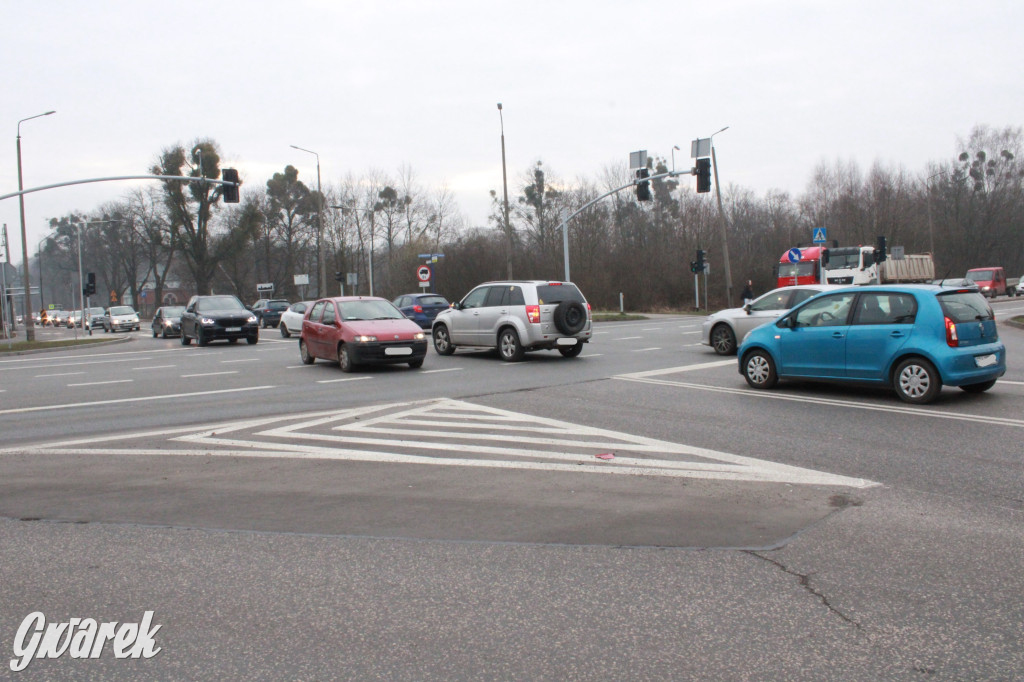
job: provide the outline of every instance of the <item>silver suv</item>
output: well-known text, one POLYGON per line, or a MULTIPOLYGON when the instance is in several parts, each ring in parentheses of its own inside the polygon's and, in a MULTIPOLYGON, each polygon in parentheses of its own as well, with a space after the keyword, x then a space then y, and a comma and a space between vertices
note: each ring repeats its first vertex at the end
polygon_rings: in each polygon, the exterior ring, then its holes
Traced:
POLYGON ((532 280, 488 282, 477 286, 460 301, 438 314, 432 326, 434 348, 439 355, 451 355, 459 346, 496 348, 504 361, 513 362, 521 360, 526 351, 557 349, 564 357, 577 357, 592 335, 590 306, 578 288, 573 283, 532 280))

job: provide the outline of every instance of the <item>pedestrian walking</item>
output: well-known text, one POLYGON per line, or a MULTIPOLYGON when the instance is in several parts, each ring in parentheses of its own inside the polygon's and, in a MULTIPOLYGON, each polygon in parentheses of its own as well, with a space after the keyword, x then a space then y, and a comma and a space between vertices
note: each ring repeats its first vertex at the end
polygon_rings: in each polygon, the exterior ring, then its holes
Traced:
POLYGON ((752 286, 752 280, 747 280, 746 285, 743 290, 741 296, 745 305, 749 304, 753 301, 754 297, 752 286))

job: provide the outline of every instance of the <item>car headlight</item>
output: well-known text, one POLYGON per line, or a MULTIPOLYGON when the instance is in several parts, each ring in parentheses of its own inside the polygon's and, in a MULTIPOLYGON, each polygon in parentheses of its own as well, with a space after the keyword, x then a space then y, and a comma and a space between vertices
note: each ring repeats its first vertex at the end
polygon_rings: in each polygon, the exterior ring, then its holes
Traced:
POLYGON ((425 333, 421 332, 420 332, 414 335, 413 339, 417 341, 421 341, 425 339, 425 333))
POLYGON ((204 317, 200 320, 202 324, 207 325, 212 325, 216 324, 215 320, 213 319, 204 317))
POLYGON ((251 315, 247 320, 247 323, 255 323, 257 322, 257 318, 255 315, 251 315))
POLYGON ((358 343, 362 343, 375 342, 378 340, 376 336, 368 335, 358 335, 354 337, 354 341, 358 343))
POLYGON ((163 324, 165 327, 169 327, 173 326, 173 322, 171 320, 165 319, 164 321, 163 319, 163 324))

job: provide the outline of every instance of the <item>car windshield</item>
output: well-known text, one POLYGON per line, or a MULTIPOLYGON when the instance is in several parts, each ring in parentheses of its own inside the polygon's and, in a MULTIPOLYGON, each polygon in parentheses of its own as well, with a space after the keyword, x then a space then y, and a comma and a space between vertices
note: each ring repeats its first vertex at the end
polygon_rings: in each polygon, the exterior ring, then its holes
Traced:
POLYGON ((848 254, 836 254, 834 250, 829 252, 829 258, 825 268, 826 270, 845 269, 859 268, 860 254, 859 250, 848 254))
POLYGON ((110 315, 129 315, 135 313, 134 309, 129 306, 118 306, 110 308, 110 315))
POLYGON ((781 279, 793 277, 801 277, 814 275, 816 261, 806 261, 808 262, 790 263, 781 263, 779 267, 778 277, 781 279))
POLYGON ((285 300, 280 301, 270 301, 267 307, 273 310, 286 310, 289 306, 289 302, 285 300))
POLYGON ((980 270, 978 271, 968 272, 965 278, 973 281, 990 281, 994 279, 994 271, 990 270, 980 270))
POLYGON ((381 300, 362 300, 360 301, 350 301, 339 303, 340 311, 343 321, 371 320, 384 319, 406 319, 403 314, 389 302, 381 300))
POLYGON ((87 310, 88 315, 103 315, 105 310, 101 307, 92 307, 87 310))
POLYGON ((973 292, 953 292, 946 294, 939 294, 938 298, 944 314, 956 324, 975 321, 990 320, 995 319, 992 310, 981 293, 973 292))
POLYGON ((163 308, 163 317, 180 317, 184 310, 184 306, 172 306, 163 308))
POLYGON ((242 310, 246 310, 239 300, 232 296, 213 296, 199 299, 195 308, 199 312, 225 311, 242 310))

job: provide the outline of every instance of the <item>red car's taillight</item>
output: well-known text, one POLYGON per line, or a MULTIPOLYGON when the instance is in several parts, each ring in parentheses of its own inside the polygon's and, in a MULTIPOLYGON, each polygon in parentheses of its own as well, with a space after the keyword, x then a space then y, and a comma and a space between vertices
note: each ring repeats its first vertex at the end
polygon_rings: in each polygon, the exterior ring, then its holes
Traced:
POLYGON ((528 319, 530 323, 539 324, 540 322, 540 305, 528 305, 525 307, 528 319))
POLYGON ((423 310, 422 306, 418 305, 414 305, 413 310, 416 313, 421 313, 424 311, 423 310))
POLYGON ((951 347, 958 347, 958 338, 956 329, 956 325, 949 317, 945 317, 944 319, 946 331, 946 343, 951 347))

